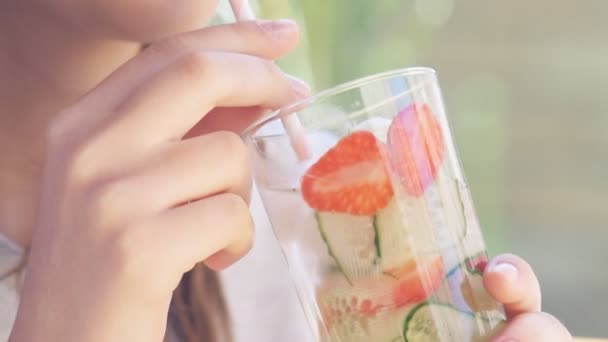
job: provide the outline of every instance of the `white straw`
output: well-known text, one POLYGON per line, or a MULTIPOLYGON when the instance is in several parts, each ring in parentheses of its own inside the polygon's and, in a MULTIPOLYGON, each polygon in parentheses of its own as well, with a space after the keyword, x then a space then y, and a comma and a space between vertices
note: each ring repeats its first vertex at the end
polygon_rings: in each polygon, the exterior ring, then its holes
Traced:
POLYGON ((235 18, 238 21, 254 20, 256 19, 254 11, 250 5, 248 0, 230 0, 230 4, 232 8, 235 18))
MULTIPOLYGON (((302 126, 297 116, 292 114, 293 115, 281 116, 281 121, 299 160, 305 160, 310 158, 311 154, 307 144, 302 126)), ((248 0, 230 0, 230 4, 236 20, 239 21, 256 20, 255 14, 250 5, 248 0)))

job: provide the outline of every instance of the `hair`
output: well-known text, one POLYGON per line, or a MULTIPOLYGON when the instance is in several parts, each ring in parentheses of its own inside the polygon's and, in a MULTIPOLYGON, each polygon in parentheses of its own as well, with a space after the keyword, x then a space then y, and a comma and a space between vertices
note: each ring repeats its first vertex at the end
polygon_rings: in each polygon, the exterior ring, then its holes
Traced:
POLYGON ((174 292, 169 313, 168 327, 165 342, 228 342, 232 341, 227 307, 223 294, 221 283, 217 273, 206 267, 203 263, 199 263, 190 271, 185 274, 174 292))

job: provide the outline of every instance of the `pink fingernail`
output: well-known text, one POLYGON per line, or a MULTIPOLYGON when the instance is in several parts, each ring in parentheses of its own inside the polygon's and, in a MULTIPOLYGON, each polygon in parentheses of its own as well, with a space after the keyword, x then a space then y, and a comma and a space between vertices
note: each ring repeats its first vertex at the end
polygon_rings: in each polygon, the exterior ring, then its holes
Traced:
POLYGON ((286 19, 281 20, 261 21, 259 23, 260 27, 274 39, 282 39, 288 36, 293 32, 297 30, 297 25, 295 21, 286 19))
POLYGON ((304 98, 310 96, 311 90, 307 83, 304 81, 290 75, 287 75, 287 79, 289 80, 291 87, 297 98, 304 98))
MULTIPOLYGON (((497 264, 493 265, 491 265, 487 271, 490 272, 500 273, 501 274, 506 278, 513 281, 517 279, 518 275, 518 271, 516 267, 512 264, 507 262, 498 262, 497 264)), ((507 342, 506 340, 503 342, 507 342)))

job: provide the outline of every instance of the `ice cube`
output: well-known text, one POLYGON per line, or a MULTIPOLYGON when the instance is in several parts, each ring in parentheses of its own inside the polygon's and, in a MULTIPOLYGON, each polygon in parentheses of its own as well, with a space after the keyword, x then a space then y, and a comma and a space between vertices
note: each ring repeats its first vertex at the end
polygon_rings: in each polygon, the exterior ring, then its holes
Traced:
POLYGON ((391 120, 385 118, 379 117, 375 117, 364 121, 355 126, 353 130, 363 130, 371 132, 378 139, 383 142, 386 142, 389 128, 391 124, 391 120))
POLYGON ((339 137, 329 132, 323 131, 305 133, 305 142, 308 146, 311 153, 311 158, 302 161, 298 159, 292 146, 289 137, 285 135, 276 135, 261 139, 263 143, 263 151, 256 152, 264 155, 261 159, 258 154, 254 159, 256 174, 256 180, 260 181, 270 188, 287 190, 292 189, 299 189, 301 179, 305 172, 313 164, 324 154, 337 143, 339 137))

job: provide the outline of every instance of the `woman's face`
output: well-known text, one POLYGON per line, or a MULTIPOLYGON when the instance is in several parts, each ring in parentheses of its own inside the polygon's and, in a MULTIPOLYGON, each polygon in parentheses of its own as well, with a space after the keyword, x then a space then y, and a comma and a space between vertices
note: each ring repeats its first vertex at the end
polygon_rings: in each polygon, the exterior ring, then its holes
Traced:
POLYGON ((79 32, 88 32, 107 37, 145 42, 151 41, 167 35, 199 28, 205 25, 213 15, 219 0, 37 0, 57 19, 70 25, 70 27, 79 32))

